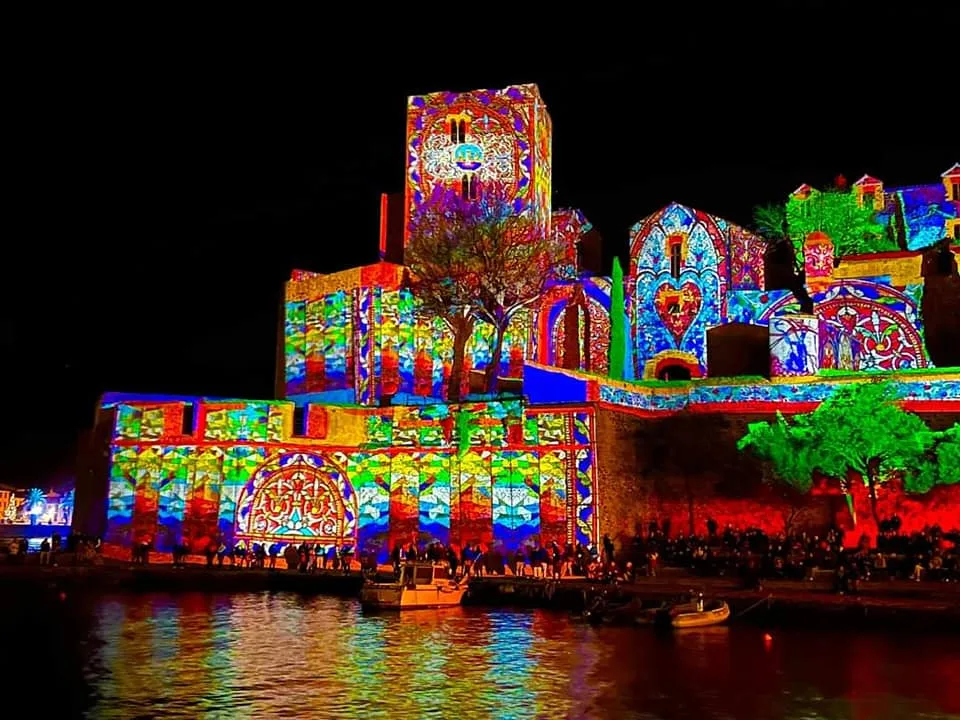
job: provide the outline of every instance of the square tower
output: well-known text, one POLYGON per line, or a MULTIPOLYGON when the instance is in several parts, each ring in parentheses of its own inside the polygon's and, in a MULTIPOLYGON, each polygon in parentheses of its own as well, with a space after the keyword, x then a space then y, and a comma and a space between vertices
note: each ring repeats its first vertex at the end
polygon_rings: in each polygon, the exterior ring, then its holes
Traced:
POLYGON ((407 116, 407 159, 405 191, 404 235, 406 243, 410 220, 419 205, 440 185, 453 189, 468 199, 477 197, 484 183, 500 183, 513 200, 515 212, 529 212, 544 233, 549 232, 551 209, 551 175, 552 123, 536 84, 524 84, 497 90, 478 90, 464 93, 440 92, 409 98, 407 116))

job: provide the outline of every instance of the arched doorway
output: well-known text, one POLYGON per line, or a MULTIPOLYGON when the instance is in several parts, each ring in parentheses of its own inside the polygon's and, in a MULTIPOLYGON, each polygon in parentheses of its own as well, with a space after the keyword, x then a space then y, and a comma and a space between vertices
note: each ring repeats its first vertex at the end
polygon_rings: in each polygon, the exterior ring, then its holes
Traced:
POLYGON ((669 364, 658 369, 657 379, 664 381, 688 380, 692 379, 690 368, 686 366, 677 364, 669 364))
POLYGON ((702 377, 702 372, 695 356, 689 353, 671 350, 659 354, 647 362, 644 368, 644 378, 650 380, 688 380, 702 377))
POLYGON ((355 545, 357 538, 357 502, 355 494, 343 471, 323 456, 306 453, 291 453, 273 457, 257 470, 238 497, 234 536, 260 542, 343 544, 355 545))

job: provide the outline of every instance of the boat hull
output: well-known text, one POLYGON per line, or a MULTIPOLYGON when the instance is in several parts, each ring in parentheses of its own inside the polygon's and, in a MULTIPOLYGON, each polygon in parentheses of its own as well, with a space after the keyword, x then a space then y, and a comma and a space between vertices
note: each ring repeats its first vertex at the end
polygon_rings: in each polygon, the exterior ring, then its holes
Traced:
POLYGON ((707 627, 721 624, 727 621, 730 615, 730 610, 727 602, 721 602, 718 607, 708 608, 703 611, 681 612, 671 617, 671 625, 675 628, 694 628, 707 627))
POLYGON ((456 587, 420 586, 413 588, 387 584, 365 586, 361 591, 360 600, 362 608, 385 610, 402 610, 433 609, 460 606, 467 587, 456 587))

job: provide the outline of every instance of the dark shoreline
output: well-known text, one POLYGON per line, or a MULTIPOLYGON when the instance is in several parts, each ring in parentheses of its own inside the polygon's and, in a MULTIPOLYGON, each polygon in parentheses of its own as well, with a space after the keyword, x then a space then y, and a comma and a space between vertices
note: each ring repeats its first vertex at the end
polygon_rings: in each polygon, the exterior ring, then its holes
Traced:
MULTIPOLYGON (((660 578, 643 580, 619 588, 622 592, 652 606, 694 589, 727 602, 732 610, 731 622, 780 627, 812 624, 869 630, 960 633, 960 586, 953 584, 913 583, 902 581, 866 585, 861 594, 844 597, 830 591, 829 583, 769 582, 761 592, 740 589, 735 582, 721 578, 700 578, 676 570, 660 578)), ((114 592, 242 592, 279 591, 352 597, 357 595, 363 580, 357 572, 346 574, 333 571, 304 574, 282 570, 262 570, 192 567, 177 569, 167 566, 135 567, 118 563, 94 567, 0 566, 0 605, 8 601, 57 600, 76 593, 99 594, 114 592)), ((475 606, 550 609, 573 612, 580 610, 587 594, 609 587, 582 580, 567 580, 557 583, 511 577, 497 576, 472 580, 468 603, 475 606)))

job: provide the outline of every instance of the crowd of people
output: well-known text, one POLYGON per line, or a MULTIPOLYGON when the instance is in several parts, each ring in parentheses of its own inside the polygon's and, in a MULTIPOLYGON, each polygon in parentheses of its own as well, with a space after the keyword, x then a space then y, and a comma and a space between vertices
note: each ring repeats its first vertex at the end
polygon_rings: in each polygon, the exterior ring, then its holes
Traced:
POLYGON ((646 534, 638 533, 628 548, 624 548, 620 558, 622 565, 640 568, 637 574, 656 575, 661 564, 685 568, 704 576, 741 576, 747 584, 757 585, 768 579, 814 580, 821 571, 833 572, 839 591, 854 592, 859 583, 871 580, 960 581, 960 531, 944 532, 940 527, 929 527, 920 532, 901 534, 901 518, 894 516, 881 525, 881 531, 874 544, 867 536, 861 536, 855 548, 846 547, 843 530, 832 528, 822 536, 804 532, 770 535, 756 529, 741 529, 728 526, 720 531, 715 522, 709 521, 707 535, 671 535, 667 526, 652 524, 646 534))
MULTIPOLYGON (((65 541, 59 533, 54 533, 48 538, 42 538, 39 544, 39 565, 44 566, 57 566, 64 558, 68 558, 71 564, 94 564, 99 561, 99 553, 102 543, 101 538, 74 533, 68 534, 65 541)), ((5 554, 8 564, 24 564, 27 560, 29 545, 28 539, 22 537, 13 539, 0 549, 0 554, 5 554)))
POLYGON ((391 563, 397 573, 402 562, 421 560, 448 563, 455 577, 511 574, 517 576, 548 579, 560 579, 566 577, 599 577, 601 565, 600 554, 595 546, 567 543, 562 548, 555 541, 543 546, 537 542, 521 546, 512 551, 498 544, 490 544, 485 547, 479 542, 467 543, 462 549, 436 542, 421 545, 411 542, 404 544, 396 544, 391 553, 391 563))
MULTIPOLYGON (((454 576, 510 575, 553 580, 578 577, 602 581, 634 581, 640 577, 657 577, 665 566, 684 569, 701 576, 740 577, 747 586, 759 587, 768 579, 810 581, 826 571, 834 578, 839 592, 855 592, 860 583, 877 580, 960 582, 960 531, 929 527, 920 532, 902 534, 900 517, 894 516, 882 523, 875 543, 863 535, 855 547, 846 547, 843 530, 834 528, 821 535, 804 532, 770 535, 756 529, 727 526, 721 530, 715 521, 708 520, 706 534, 672 533, 669 523, 652 522, 619 547, 606 535, 599 545, 530 543, 511 550, 499 544, 469 543, 461 548, 436 542, 395 544, 388 558, 396 573, 403 562, 422 560, 448 563, 454 576)), ((356 551, 353 546, 316 543, 249 543, 241 538, 231 545, 220 535, 206 545, 203 552, 207 567, 276 569, 280 558, 287 569, 306 573, 323 570, 377 572, 379 558, 373 550, 356 551)), ((58 534, 41 542, 40 564, 53 566, 67 553, 75 564, 98 559, 101 539, 72 534, 63 543, 58 534)), ((130 549, 133 564, 147 564, 153 547, 149 538, 143 538, 130 549)), ((183 539, 173 547, 172 558, 174 567, 185 567, 189 552, 183 539)), ((25 541, 13 544, 8 554, 11 562, 23 562, 27 550, 25 541)))

